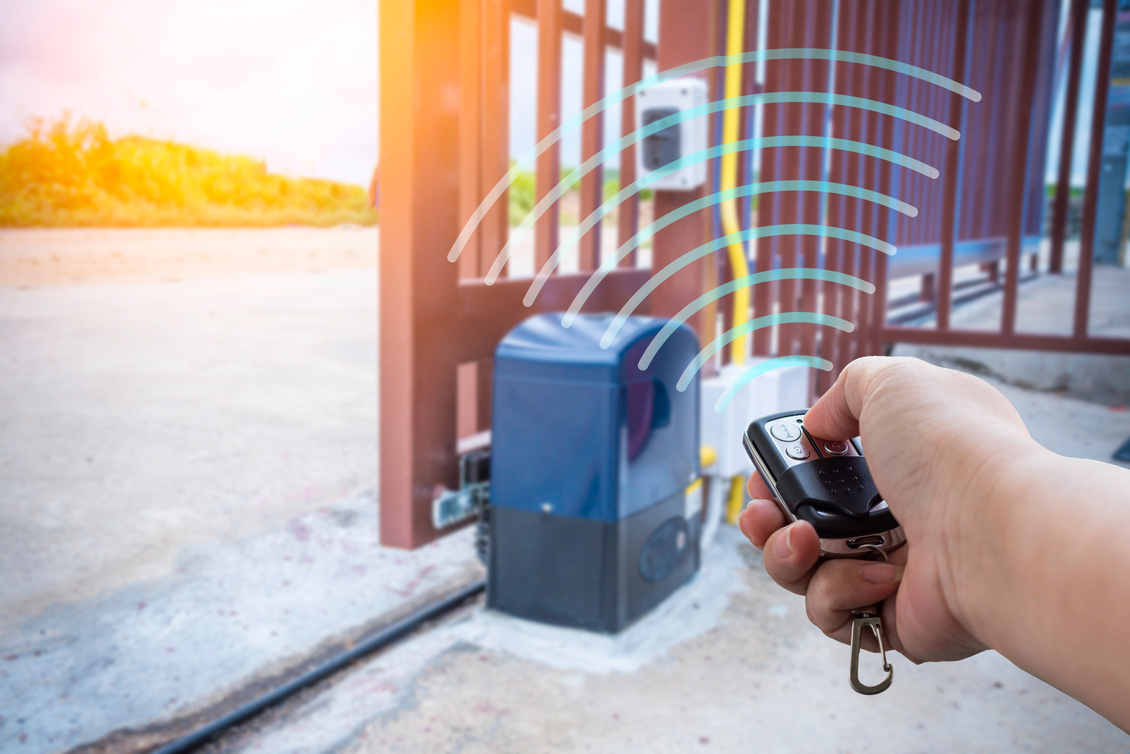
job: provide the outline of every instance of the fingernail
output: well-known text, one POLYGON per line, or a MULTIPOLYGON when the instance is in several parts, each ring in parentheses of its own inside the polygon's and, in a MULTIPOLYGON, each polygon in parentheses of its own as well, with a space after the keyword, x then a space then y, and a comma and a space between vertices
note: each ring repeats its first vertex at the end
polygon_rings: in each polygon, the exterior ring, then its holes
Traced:
POLYGON ((784 529, 782 536, 778 537, 774 547, 774 553, 778 559, 786 559, 792 554, 793 548, 791 540, 794 527, 790 525, 784 529))
POLYGON ((904 569, 902 566, 897 566, 886 563, 869 563, 861 566, 859 570, 863 579, 874 584, 893 584, 899 582, 902 577, 904 569))
MULTIPOLYGON (((737 522, 739 530, 748 538, 750 538, 750 535, 747 531, 745 527, 745 515, 739 515, 737 522)), ((743 509, 743 514, 745 512, 743 509)))

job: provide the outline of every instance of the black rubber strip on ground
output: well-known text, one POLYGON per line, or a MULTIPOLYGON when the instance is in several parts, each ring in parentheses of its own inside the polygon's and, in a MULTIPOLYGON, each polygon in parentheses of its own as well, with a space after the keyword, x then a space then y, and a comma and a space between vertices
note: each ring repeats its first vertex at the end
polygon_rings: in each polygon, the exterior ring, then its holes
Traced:
POLYGON ((154 754, 185 754, 207 743, 231 728, 244 722, 302 690, 328 677, 356 660, 380 649, 413 631, 421 625, 454 609, 485 589, 485 580, 480 580, 439 601, 426 606, 396 623, 381 630, 322 664, 183 737, 156 750, 154 754))

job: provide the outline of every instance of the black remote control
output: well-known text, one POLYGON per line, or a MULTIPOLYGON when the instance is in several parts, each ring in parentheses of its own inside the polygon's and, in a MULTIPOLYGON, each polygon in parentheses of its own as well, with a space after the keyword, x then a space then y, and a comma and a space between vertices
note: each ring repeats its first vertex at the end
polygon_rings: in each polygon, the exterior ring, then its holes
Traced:
POLYGON ((745 447, 761 476, 789 521, 805 520, 812 524, 820 538, 822 554, 831 557, 865 557, 875 552, 885 553, 905 543, 904 533, 875 486, 857 439, 829 441, 811 435, 804 427, 805 409, 766 416, 751 423, 743 438, 745 447))

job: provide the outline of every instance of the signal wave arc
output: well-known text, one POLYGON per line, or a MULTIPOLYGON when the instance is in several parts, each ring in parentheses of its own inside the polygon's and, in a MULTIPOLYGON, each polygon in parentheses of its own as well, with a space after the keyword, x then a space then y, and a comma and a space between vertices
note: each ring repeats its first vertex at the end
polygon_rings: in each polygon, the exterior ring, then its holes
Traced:
MULTIPOLYGON (((729 244, 783 235, 810 235, 835 238, 866 245, 892 257, 898 250, 891 244, 869 235, 831 226, 815 224, 780 224, 771 226, 749 229, 723 237, 684 254, 655 276, 667 275, 709 253, 724 248, 729 244)), ((719 199, 706 203, 706 199, 687 204, 657 220, 635 235, 624 244, 595 270, 577 295, 562 321, 565 328, 570 326, 581 308, 599 284, 615 269, 617 264, 644 240, 648 239, 657 231, 696 211, 719 203, 719 199)), ((741 196, 748 186, 706 197, 741 196)))
MULTIPOLYGON (((838 239, 870 247, 889 255, 894 255, 897 251, 894 246, 872 236, 832 226, 812 224, 784 224, 745 230, 719 238, 685 253, 654 274, 624 305, 613 321, 601 342, 602 347, 607 347, 628 317, 660 284, 688 265, 734 243, 743 243, 757 239, 788 235, 804 235, 838 239)), ((601 266, 586 282, 576 296, 562 319, 562 326, 570 327, 585 304, 600 283, 614 267, 601 266)), ((775 271, 766 271, 760 275, 770 275, 775 271)))
POLYGON ((789 324, 800 323, 834 327, 845 332, 853 332, 855 328, 852 323, 841 318, 819 313, 799 312, 775 314, 757 318, 729 330, 707 345, 685 369, 677 384, 677 389, 681 392, 686 390, 694 376, 719 351, 734 340, 760 329, 780 324, 789 324))
MULTIPOLYGON (((784 268, 760 272, 745 276, 721 285, 702 295, 684 307, 666 323, 647 346, 638 364, 640 370, 646 370, 659 350, 676 330, 692 316, 708 305, 744 286, 749 286, 777 280, 794 279, 809 279, 845 285, 861 291, 866 294, 873 294, 876 289, 874 285, 860 278, 843 273, 815 268, 784 268)), ((610 342, 610 332, 614 337, 615 331, 611 328, 616 325, 615 320, 609 327, 602 339, 602 346, 606 340, 610 342)))
MULTIPOLYGON (((848 151, 889 161, 933 179, 938 177, 939 171, 930 165, 891 150, 851 140, 817 136, 771 136, 744 140, 710 148, 696 152, 648 174, 618 192, 590 214, 565 238, 539 271, 523 300, 524 306, 532 306, 548 279, 565 257, 579 242, 581 238, 627 198, 682 168, 732 153, 749 151, 761 148, 790 147, 826 147, 843 151, 848 151)), ((536 206, 512 234, 500 254, 510 257, 509 247, 520 242, 548 207, 549 203, 539 211, 536 206)), ((559 186, 569 181, 568 176, 559 186)), ((562 194, 572 185, 568 184, 562 194)))
POLYGON ((489 210, 520 174, 533 166, 537 159, 566 133, 573 131, 587 120, 643 90, 672 79, 717 67, 757 62, 764 60, 809 59, 854 63, 876 67, 902 74, 945 88, 974 102, 981 101, 981 94, 975 90, 946 77, 919 67, 877 56, 831 49, 805 48, 783 48, 742 53, 738 55, 714 56, 692 62, 646 77, 594 103, 543 138, 506 173, 483 199, 465 225, 448 254, 449 261, 455 262, 489 210))
MULTIPOLYGON (((793 102, 825 104, 836 104, 870 110, 921 125, 955 140, 960 138, 960 133, 940 122, 905 109, 868 99, 845 95, 804 92, 780 92, 744 96, 723 100, 688 109, 658 120, 636 131, 603 150, 575 169, 539 202, 530 214, 536 217, 544 213, 582 174, 590 171, 613 154, 617 154, 625 146, 636 143, 647 136, 688 120, 725 109, 730 106, 741 107, 762 102, 793 102)), ((496 258, 484 281, 489 286, 495 282, 513 253, 511 244, 507 243, 496 258)), ((448 257, 448 261, 456 261, 459 251, 454 246, 448 257)), ((523 233, 528 232, 530 226, 524 221, 521 227, 523 233)), ((533 221, 527 216, 531 226, 533 221)))
POLYGON ((812 356, 798 355, 791 355, 774 358, 760 363, 752 367, 737 378, 727 389, 719 399, 715 406, 715 412, 721 413, 741 388, 759 376, 778 369, 791 366, 806 366, 830 372, 833 367, 832 363, 824 359, 812 356))

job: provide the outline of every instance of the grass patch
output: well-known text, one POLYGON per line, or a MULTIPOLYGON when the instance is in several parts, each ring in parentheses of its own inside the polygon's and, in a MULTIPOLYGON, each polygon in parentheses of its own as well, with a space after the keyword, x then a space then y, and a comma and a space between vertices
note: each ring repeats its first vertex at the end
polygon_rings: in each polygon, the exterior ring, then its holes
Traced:
MULTIPOLYGON (((1069 197, 1075 199, 1079 199, 1083 198, 1085 191, 1085 187, 1069 186, 1069 197)), ((1045 184, 1045 197, 1052 198, 1057 194, 1058 185, 1053 183, 1045 184)))
MULTIPOLYGON (((509 222, 511 226, 519 226, 536 205, 536 177, 533 171, 522 171, 515 179, 509 188, 509 222)), ((620 191, 619 171, 614 169, 604 169, 605 177, 603 187, 603 201, 607 202, 620 191)), ((638 195, 641 201, 647 201, 653 198, 653 190, 645 187, 638 195)), ((560 180, 563 180, 572 172, 573 168, 562 168, 560 180)), ((562 218, 564 224, 576 224, 578 219, 570 216, 562 218)), ((580 186, 579 182, 570 187, 569 191, 579 191, 580 186)))
POLYGON ((373 226, 378 220, 378 213, 370 208, 364 187, 321 180, 293 178, 267 173, 264 163, 251 157, 222 154, 212 150, 136 136, 111 139, 101 124, 84 121, 73 124, 67 117, 53 123, 32 121, 27 137, 0 151, 0 227, 264 227, 290 225, 329 226, 347 223, 373 226))

